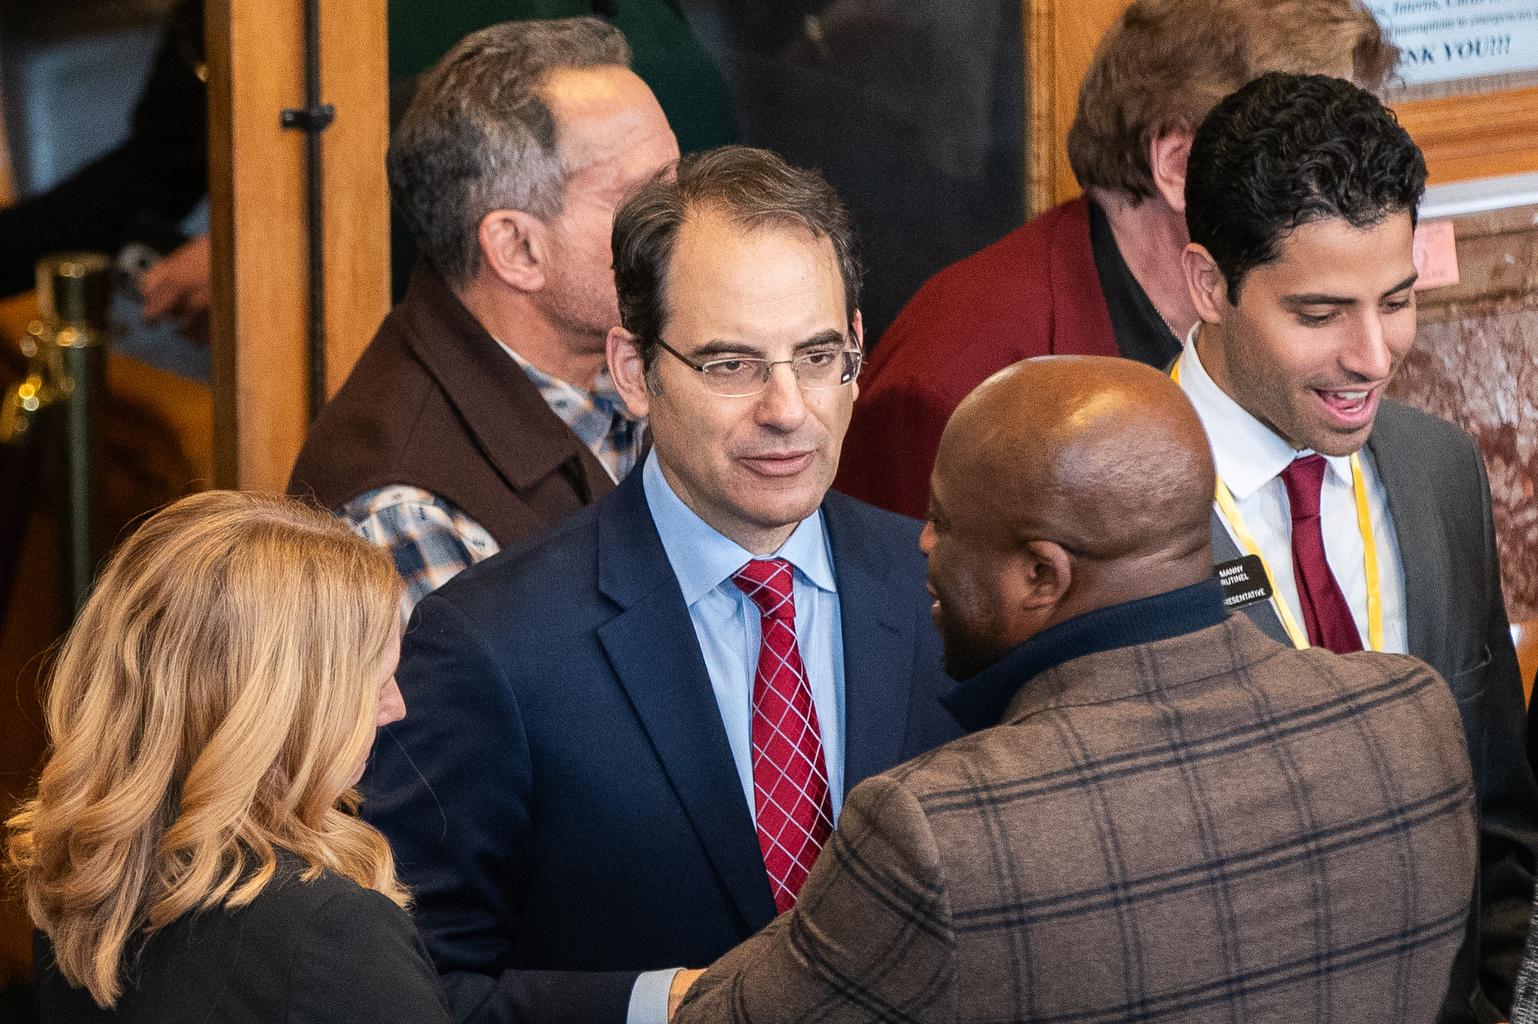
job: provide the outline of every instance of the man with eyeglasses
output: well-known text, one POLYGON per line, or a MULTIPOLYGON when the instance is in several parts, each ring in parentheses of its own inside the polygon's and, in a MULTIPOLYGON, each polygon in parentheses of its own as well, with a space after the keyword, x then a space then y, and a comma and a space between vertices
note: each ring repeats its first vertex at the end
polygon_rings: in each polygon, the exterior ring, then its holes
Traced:
POLYGON ((959 728, 936 699, 948 689, 916 544, 921 524, 829 492, 861 365, 860 274, 846 211, 825 181, 764 151, 732 147, 684 158, 674 180, 647 183, 618 211, 612 237, 621 323, 608 337, 608 369, 632 416, 649 417, 653 445, 643 464, 600 503, 573 516, 542 540, 474 566, 422 602, 405 639, 398 678, 412 715, 377 750, 366 813, 388 835, 416 901, 416 918, 461 1020, 663 1021, 692 974, 792 906, 853 785, 953 737, 959 728))

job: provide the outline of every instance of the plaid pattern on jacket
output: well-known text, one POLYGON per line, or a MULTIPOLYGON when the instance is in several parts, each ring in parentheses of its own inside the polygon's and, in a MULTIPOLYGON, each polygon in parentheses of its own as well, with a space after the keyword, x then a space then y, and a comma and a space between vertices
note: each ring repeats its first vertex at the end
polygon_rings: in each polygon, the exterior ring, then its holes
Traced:
POLYGON ((1459 715, 1446 683, 1424 664, 1404 656, 1296 651, 1266 637, 1243 616, 1171 639, 1082 656, 1025 681, 999 724, 859 785, 793 910, 718 962, 691 990, 675 1022, 1018 1021, 1082 1024, 1137 1021, 1434 1021, 1471 905, 1476 858, 1473 792, 1459 715))

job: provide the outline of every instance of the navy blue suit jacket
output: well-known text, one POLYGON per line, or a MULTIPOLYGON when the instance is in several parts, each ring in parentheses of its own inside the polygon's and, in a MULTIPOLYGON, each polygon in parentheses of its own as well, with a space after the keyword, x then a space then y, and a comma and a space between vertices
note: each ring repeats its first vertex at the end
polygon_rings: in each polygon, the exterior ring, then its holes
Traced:
MULTIPOLYGON (((406 634, 398 677, 408 716, 377 743, 363 813, 387 835, 417 902, 414 913, 458 1017, 465 1021, 623 1021, 635 975, 646 968, 704 966, 772 920, 775 911, 755 832, 689 614, 654 525, 637 471, 603 501, 578 513, 541 538, 472 567, 420 603, 406 634)), ((951 685, 941 668, 939 639, 931 622, 915 522, 830 492, 823 505, 839 592, 845 661, 845 788, 954 737, 959 729, 937 700, 951 685)))

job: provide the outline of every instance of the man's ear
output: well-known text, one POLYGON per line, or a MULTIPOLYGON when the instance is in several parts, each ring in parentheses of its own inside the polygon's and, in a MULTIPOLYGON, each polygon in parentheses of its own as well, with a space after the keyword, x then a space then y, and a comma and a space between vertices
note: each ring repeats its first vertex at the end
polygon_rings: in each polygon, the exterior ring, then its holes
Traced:
POLYGON ((1228 307, 1227 280, 1209 252, 1203 245, 1194 242, 1187 244, 1181 255, 1182 268, 1193 304, 1201 320, 1208 323, 1221 323, 1228 307))
POLYGON ((477 236, 483 263, 500 281, 520 291, 532 293, 545 287, 549 253, 549 243, 546 225, 537 218, 523 211, 502 209, 492 211, 484 216, 479 223, 477 236))
POLYGON ((1025 609, 1048 616, 1068 592, 1072 582, 1072 558, 1061 544, 1052 541, 1038 540, 1026 542, 1021 549, 1020 565, 1021 577, 1017 582, 1016 602, 1025 609))
POLYGON ((1163 200, 1173 211, 1183 217, 1185 210, 1185 184, 1188 158, 1193 138, 1192 129, 1181 126, 1158 134, 1150 141, 1149 162, 1155 187, 1163 200))
POLYGON ((638 418, 646 417, 649 413, 651 394, 646 383, 646 371, 635 335, 621 327, 614 327, 609 330, 606 340, 606 357, 610 375, 630 414, 638 418))

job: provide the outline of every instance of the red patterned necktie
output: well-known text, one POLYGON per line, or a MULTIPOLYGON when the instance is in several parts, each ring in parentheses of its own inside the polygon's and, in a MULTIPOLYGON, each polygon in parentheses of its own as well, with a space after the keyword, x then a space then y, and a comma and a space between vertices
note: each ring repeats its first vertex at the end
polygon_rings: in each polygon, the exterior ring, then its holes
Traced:
POLYGON ((1281 474, 1288 496, 1291 513, 1294 579, 1310 643, 1341 654, 1363 650, 1360 636, 1346 600, 1326 561, 1320 514, 1321 491, 1326 462, 1322 455, 1312 454, 1293 461, 1281 474))
POLYGON ((784 559, 751 560, 733 576, 733 581, 761 611, 762 639, 754 682, 751 730, 753 775, 757 832, 777 911, 783 912, 792 906, 820 850, 833 828, 828 781, 816 712, 796 640, 792 566, 784 559))

